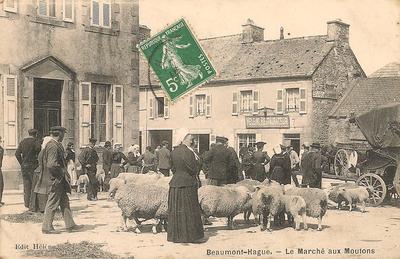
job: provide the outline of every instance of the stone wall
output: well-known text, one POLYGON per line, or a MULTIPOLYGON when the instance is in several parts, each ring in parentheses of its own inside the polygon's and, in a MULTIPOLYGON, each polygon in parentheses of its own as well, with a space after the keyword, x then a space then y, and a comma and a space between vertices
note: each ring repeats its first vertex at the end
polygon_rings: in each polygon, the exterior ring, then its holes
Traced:
POLYGON ((332 43, 336 44, 314 74, 312 79, 313 83, 313 93, 320 92, 325 94, 321 95, 313 95, 313 108, 312 129, 313 140, 323 143, 329 143, 328 128, 328 116, 330 112, 339 99, 343 96, 344 92, 349 86, 352 81, 360 77, 366 77, 362 69, 358 63, 351 49, 345 45, 332 43))

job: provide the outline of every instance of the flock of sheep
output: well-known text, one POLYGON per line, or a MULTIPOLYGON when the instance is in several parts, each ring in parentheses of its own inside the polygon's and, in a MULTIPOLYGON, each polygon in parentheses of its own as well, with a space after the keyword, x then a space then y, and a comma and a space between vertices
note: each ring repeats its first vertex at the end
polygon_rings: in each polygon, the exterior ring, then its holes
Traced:
MULTIPOLYGON (((361 203, 364 211, 365 203, 369 196, 370 192, 367 188, 349 184, 340 185, 327 190, 312 188, 299 188, 289 185, 284 186, 269 180, 262 182, 246 179, 237 183, 223 186, 211 186, 203 182, 198 191, 198 196, 203 218, 214 217, 226 217, 228 221, 228 227, 233 229, 233 218, 240 213, 244 213, 244 218, 247 222, 252 212, 256 220, 260 225, 262 231, 266 229, 271 231, 271 222, 283 223, 286 214, 289 222, 294 222, 295 229, 299 230, 302 221, 305 231, 307 228, 307 217, 318 218, 318 230, 322 230, 322 220, 328 208, 328 197, 332 201, 337 203, 339 209, 343 202, 350 205, 350 211, 356 203, 361 203)), ((136 233, 141 233, 140 226, 142 222, 151 219, 156 220, 151 229, 154 234, 161 231, 161 226, 167 227, 169 182, 171 178, 158 173, 151 172, 147 174, 122 173, 110 181, 109 197, 115 200, 122 213, 122 220, 121 231, 128 231, 127 220, 131 220, 134 224, 133 228, 136 233)))

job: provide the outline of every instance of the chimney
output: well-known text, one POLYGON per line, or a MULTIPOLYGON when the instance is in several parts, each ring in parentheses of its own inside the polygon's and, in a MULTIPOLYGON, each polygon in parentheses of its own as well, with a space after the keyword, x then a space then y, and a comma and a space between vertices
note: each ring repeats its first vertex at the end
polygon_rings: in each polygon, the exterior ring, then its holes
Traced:
POLYGON ((254 24, 254 21, 250 20, 252 19, 247 19, 247 20, 246 24, 242 25, 242 43, 246 43, 259 42, 264 41, 264 28, 259 27, 254 24))
POLYGON ((349 41, 349 27, 350 25, 345 23, 340 20, 342 19, 335 19, 337 20, 329 21, 327 23, 327 31, 328 41, 334 41, 339 44, 348 45, 349 41))
POLYGON ((149 38, 150 38, 151 29, 144 25, 139 25, 139 42, 141 42, 149 38))
POLYGON ((284 38, 284 29, 281 25, 280 30, 280 39, 283 40, 284 38))

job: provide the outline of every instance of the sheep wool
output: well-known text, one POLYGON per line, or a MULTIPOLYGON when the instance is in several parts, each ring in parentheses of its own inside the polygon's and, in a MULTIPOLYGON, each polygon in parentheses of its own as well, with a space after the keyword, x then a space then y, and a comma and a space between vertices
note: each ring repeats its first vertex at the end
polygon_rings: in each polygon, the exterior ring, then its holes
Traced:
POLYGON ((356 188, 347 188, 343 187, 338 190, 338 207, 339 209, 341 204, 344 200, 350 206, 349 210, 351 211, 352 210, 352 206, 358 204, 356 203, 361 203, 362 207, 362 212, 366 211, 365 210, 365 204, 366 202, 369 198, 370 194, 367 188, 365 187, 360 186, 356 188))
POLYGON ((251 199, 250 194, 247 188, 243 186, 239 186, 231 187, 206 185, 201 187, 198 191, 199 201, 201 208, 203 216, 207 217, 211 216, 218 217, 228 217, 228 226, 233 228, 233 217, 240 213, 244 211, 245 204, 251 199))
POLYGON ((339 194, 339 189, 343 187, 348 188, 357 188, 358 186, 354 183, 344 183, 333 187, 327 190, 328 194, 329 201, 330 200, 334 202, 337 203, 340 201, 338 200, 339 194))
MULTIPOLYGON (((126 222, 127 218, 134 219, 138 224, 138 218, 142 218, 146 220, 151 219, 157 219, 157 225, 161 219, 167 219, 168 215, 168 194, 169 190, 168 186, 157 185, 153 184, 142 184, 128 183, 123 186, 120 189, 117 193, 115 199, 120 209, 121 209, 123 222, 126 222)), ((126 224, 122 226, 126 229, 126 224)), ((153 227, 153 233, 154 231, 154 226, 153 227)))
POLYGON ((283 195, 283 200, 285 211, 288 215, 288 217, 293 217, 295 222, 295 229, 298 230, 300 229, 300 225, 301 217, 304 225, 304 229, 307 229, 306 216, 306 203, 304 199, 300 196, 292 195, 283 195))
POLYGON ((317 188, 303 188, 293 187, 285 191, 285 194, 290 195, 296 195, 300 196, 305 200, 306 204, 306 210, 307 216, 316 218, 320 217, 322 218, 325 214, 327 210, 327 203, 328 205, 327 197, 326 193, 322 190, 317 188))

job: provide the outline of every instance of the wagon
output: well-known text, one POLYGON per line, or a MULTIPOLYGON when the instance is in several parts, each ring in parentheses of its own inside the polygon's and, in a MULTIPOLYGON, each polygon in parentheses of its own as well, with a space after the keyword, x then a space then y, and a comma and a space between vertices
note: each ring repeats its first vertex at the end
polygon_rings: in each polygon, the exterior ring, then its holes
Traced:
POLYGON ((373 187, 373 193, 370 195, 369 204, 373 206, 377 206, 381 204, 385 198, 389 198, 400 194, 400 167, 398 166, 400 162, 400 103, 391 104, 380 106, 356 117, 351 119, 350 122, 355 122, 366 139, 371 148, 366 151, 366 159, 356 165, 355 172, 351 173, 349 169, 349 160, 350 150, 361 150, 350 143, 339 143, 338 148, 334 160, 334 171, 337 176, 341 176, 348 180, 354 179, 359 186, 373 187))

